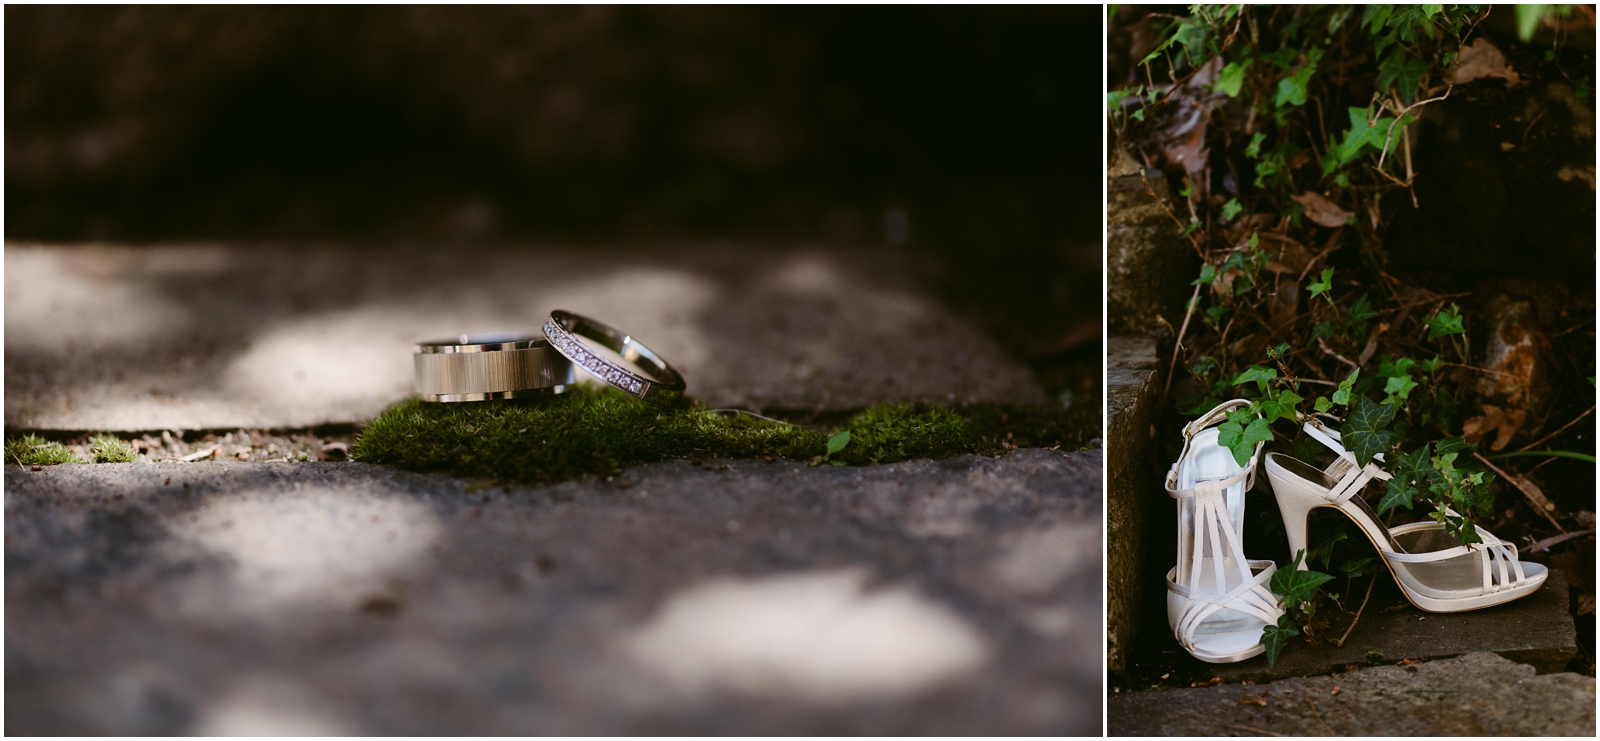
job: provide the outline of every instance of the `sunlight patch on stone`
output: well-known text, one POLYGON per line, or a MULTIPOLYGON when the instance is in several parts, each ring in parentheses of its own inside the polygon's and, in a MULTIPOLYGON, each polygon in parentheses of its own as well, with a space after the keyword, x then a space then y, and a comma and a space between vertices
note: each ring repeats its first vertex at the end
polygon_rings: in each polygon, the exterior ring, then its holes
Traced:
POLYGON ((1041 594, 1049 592, 1073 575, 1084 574, 1099 578, 1101 562, 1101 536, 1099 523, 1074 523, 1026 533, 1014 539, 1002 557, 993 564, 992 573, 997 582, 1015 591, 1027 594, 1041 594))
POLYGON ((189 518, 180 519, 175 526, 176 536, 228 561, 226 577, 220 580, 203 574, 188 585, 185 606, 190 612, 223 617, 244 614, 270 617, 284 609, 318 607, 353 610, 359 601, 384 588, 385 578, 402 572, 430 546, 440 527, 431 511, 416 502, 328 488, 308 487, 288 493, 244 492, 214 498, 189 518))
POLYGON ((279 678, 252 677, 241 682, 219 702, 205 709, 190 736, 264 737, 348 736, 360 732, 354 725, 324 706, 311 692, 295 683, 279 678))
POLYGON ((653 620, 625 640, 630 657, 679 690, 692 696, 721 691, 835 703, 909 696, 970 673, 985 663, 988 651, 980 635, 960 617, 902 585, 865 591, 867 571, 852 569, 746 580, 724 579, 687 589, 671 597, 653 620))
POLYGON ((125 349, 189 331, 189 315, 178 298, 169 297, 145 280, 129 280, 128 271, 145 278, 144 272, 119 253, 91 260, 69 250, 7 245, 5 249, 5 345, 8 353, 65 353, 70 350, 125 349))

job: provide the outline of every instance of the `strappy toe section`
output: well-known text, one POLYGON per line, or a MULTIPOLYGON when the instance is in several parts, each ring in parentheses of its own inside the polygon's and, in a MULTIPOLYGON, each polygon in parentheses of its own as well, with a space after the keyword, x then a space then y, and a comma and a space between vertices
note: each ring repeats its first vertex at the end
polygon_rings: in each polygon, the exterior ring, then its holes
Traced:
MULTIPOLYGON (((1305 431, 1339 456, 1327 469, 1319 470, 1290 456, 1274 453, 1266 455, 1267 474, 1288 530, 1291 552, 1306 548, 1308 515, 1313 508, 1326 507, 1338 509, 1359 525, 1377 549, 1409 600, 1421 609, 1433 612, 1458 612, 1500 604, 1535 592, 1549 574, 1543 565, 1518 561, 1515 545, 1498 538, 1480 526, 1477 531, 1483 542, 1464 546, 1448 533, 1444 524, 1428 520, 1387 528, 1359 493, 1368 482, 1392 478, 1373 462, 1359 467, 1353 454, 1343 448, 1340 434, 1317 419, 1302 415, 1305 431)), ((1457 515, 1447 506, 1446 514, 1457 515)))
POLYGON ((1241 534, 1245 493, 1254 483, 1257 456, 1262 448, 1259 442, 1247 465, 1240 467, 1229 449, 1217 443, 1217 425, 1224 421, 1228 412, 1249 406, 1247 400, 1232 400, 1219 406, 1184 427, 1185 448, 1166 476, 1165 490, 1178 504, 1178 564, 1167 574, 1169 622, 1179 643, 1197 659, 1215 664, 1242 661, 1264 652, 1260 640, 1264 626, 1276 623, 1283 612, 1268 585, 1276 567, 1271 561, 1247 560, 1243 551, 1241 534))

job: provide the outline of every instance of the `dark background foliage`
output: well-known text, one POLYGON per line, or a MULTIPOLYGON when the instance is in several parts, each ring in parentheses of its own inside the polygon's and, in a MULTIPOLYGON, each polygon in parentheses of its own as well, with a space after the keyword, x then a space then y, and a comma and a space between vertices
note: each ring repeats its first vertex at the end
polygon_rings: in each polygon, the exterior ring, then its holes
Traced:
MULTIPOLYGON (((1012 348, 1035 363, 1079 348, 1089 357, 1099 313, 1100 213, 1097 115, 1100 18, 1095 8, 565 7, 33 7, 6 8, 6 239, 11 240, 335 240, 375 246, 575 238, 590 241, 717 237, 904 244, 947 270, 947 296, 985 319, 1012 348)), ((1065 386, 1060 370, 1044 372, 1051 387, 1065 386)))
POLYGON ((1094 118, 1068 114, 1074 92, 1092 95, 1093 46, 1065 42, 1075 31, 1092 40, 1095 14, 1060 8, 234 8, 30 8, 7 10, 7 236, 56 239, 410 233, 414 229, 539 233, 753 229, 868 231, 884 207, 977 200, 967 211, 1008 210, 1008 229, 1038 240, 1098 237, 1097 179, 1069 180, 1067 162, 1087 162, 1095 150, 1094 118))

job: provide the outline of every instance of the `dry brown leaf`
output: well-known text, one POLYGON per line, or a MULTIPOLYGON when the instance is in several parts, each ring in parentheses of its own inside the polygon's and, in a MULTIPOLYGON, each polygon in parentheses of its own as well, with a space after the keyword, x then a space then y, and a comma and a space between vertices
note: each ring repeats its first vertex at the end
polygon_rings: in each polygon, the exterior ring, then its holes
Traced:
POLYGON ((1491 77, 1498 77, 1506 80, 1508 85, 1516 85, 1520 80, 1519 75, 1508 67, 1503 53, 1487 38, 1481 37, 1462 49, 1454 79, 1454 83, 1459 85, 1477 79, 1491 77))
POLYGON ((1353 212, 1349 212, 1342 209, 1322 195, 1309 191, 1299 195, 1290 197, 1305 207, 1305 215, 1312 221, 1322 226, 1333 228, 1344 225, 1349 218, 1354 216, 1353 212))
MULTIPOLYGON (((1205 146, 1206 122, 1201 117, 1187 134, 1164 147, 1164 151, 1169 161, 1182 166, 1188 175, 1193 176, 1204 170, 1209 151, 1205 146)), ((1199 111, 1195 111, 1196 117, 1201 115, 1199 111)))
POLYGON ((1282 272, 1273 276, 1274 280, 1273 286, 1274 294, 1269 304, 1269 317, 1273 327, 1288 327, 1297 316, 1300 288, 1297 273, 1282 272))
POLYGON ((1503 450, 1526 421, 1527 415, 1525 410, 1509 408, 1505 409, 1493 405, 1483 404, 1484 414, 1467 420, 1463 424, 1463 439, 1470 443, 1477 443, 1486 437, 1489 432, 1498 431, 1496 438, 1489 448, 1494 451, 1503 450))
POLYGON ((1268 271, 1281 274, 1299 275, 1310 261, 1312 256, 1308 249, 1294 239, 1271 232, 1259 232, 1258 237, 1258 249, 1273 253, 1265 267, 1268 271))

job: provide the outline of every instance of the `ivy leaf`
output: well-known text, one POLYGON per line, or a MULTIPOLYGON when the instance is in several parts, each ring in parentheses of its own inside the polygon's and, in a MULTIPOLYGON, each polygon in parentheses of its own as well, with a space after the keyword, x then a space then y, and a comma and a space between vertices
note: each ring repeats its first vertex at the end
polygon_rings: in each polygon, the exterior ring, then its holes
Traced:
POLYGON ((1228 448, 1232 453, 1236 462, 1241 466, 1247 465, 1254 451, 1255 443, 1272 440, 1272 435, 1268 422, 1262 418, 1254 418, 1245 426, 1237 421, 1231 420, 1219 426, 1218 443, 1228 448))
POLYGON ((1307 65, 1297 70, 1294 74, 1279 81, 1274 100, 1274 105, 1279 108, 1283 108, 1287 104, 1291 106, 1300 106, 1306 103, 1309 80, 1315 69, 1314 65, 1307 65))
POLYGON ((1320 558, 1323 568, 1329 568, 1335 544, 1348 539, 1348 533, 1341 523, 1340 527, 1325 528, 1318 531, 1314 537, 1306 556, 1307 561, 1315 560, 1320 558))
POLYGON ((1428 70, 1428 61, 1410 55, 1404 47, 1395 46, 1379 65, 1379 74, 1378 86, 1380 90, 1387 90, 1392 85, 1404 100, 1409 101, 1413 98, 1422 77, 1428 70))
POLYGON ((1232 386, 1240 386, 1251 381, 1257 382, 1260 391, 1265 393, 1268 382, 1277 377, 1277 371, 1257 365, 1252 365, 1233 380, 1232 386))
POLYGON ((1376 403, 1364 396, 1355 395, 1349 416, 1341 427, 1341 435, 1344 445, 1355 455, 1358 465, 1364 466, 1391 446, 1394 434, 1387 428, 1394 418, 1396 408, 1392 405, 1376 403))
MULTIPOLYGON (((1312 283, 1308 286, 1310 294, 1310 299, 1314 299, 1318 296, 1328 292, 1331 288, 1331 279, 1334 273, 1334 268, 1326 268, 1321 271, 1321 279, 1312 283)), ((1331 295, 1328 299, 1331 303, 1331 295)))
POLYGON ((1265 653, 1269 662, 1269 667, 1274 666, 1276 660, 1289 639, 1300 634, 1289 615, 1285 614, 1280 617, 1277 625, 1270 625, 1264 626, 1261 642, 1265 649, 1265 653))
POLYGON ((1418 367, 1431 375, 1435 373, 1442 365, 1442 360, 1438 355, 1430 360, 1424 361, 1418 364, 1418 367))
POLYGON ((1239 62, 1231 62, 1224 67, 1217 80, 1214 89, 1225 94, 1230 98, 1238 96, 1245 78, 1245 73, 1252 61, 1247 58, 1239 62))
POLYGON ((1313 326, 1306 343, 1306 347, 1310 347, 1319 339, 1332 338, 1335 336, 1333 320, 1325 320, 1313 326))
POLYGON ((1461 316, 1456 305, 1453 302, 1448 310, 1443 310, 1435 317, 1423 319, 1424 323, 1429 327, 1428 338, 1432 339, 1442 336, 1464 334, 1464 329, 1461 316))
POLYGON ((1265 134, 1261 132, 1257 132, 1252 137, 1245 151, 1246 156, 1251 159, 1258 159, 1260 155, 1260 148, 1265 138, 1265 134))
POLYGON ((1417 365, 1412 359, 1403 357, 1392 361, 1385 355, 1377 372, 1378 376, 1388 378, 1407 377, 1411 368, 1417 365))
POLYGON ((1348 577, 1354 577, 1367 567, 1377 562, 1377 558, 1366 558, 1354 559, 1341 564, 1340 571, 1348 577))
POLYGON ((1378 513, 1382 515, 1397 506, 1402 506, 1409 510, 1413 509, 1414 503, 1413 498, 1418 492, 1418 484, 1427 484, 1428 474, 1433 470, 1428 455, 1428 445, 1423 445, 1410 454, 1398 456, 1394 462, 1386 493, 1381 499, 1378 508, 1378 513))
POLYGON ((1222 209, 1221 218, 1222 222, 1229 222, 1242 211, 1242 206, 1238 203, 1237 199, 1231 199, 1224 204, 1222 209))
POLYGON ((1333 404, 1326 396, 1318 396, 1314 403, 1314 408, 1316 412, 1322 413, 1327 411, 1332 408, 1333 404))
POLYGON ((1192 281, 1190 285, 1204 285, 1209 284, 1215 280, 1217 272, 1216 267, 1211 265, 1206 265, 1202 267, 1200 275, 1196 280, 1192 281))
POLYGON ((1286 609, 1292 609, 1309 600, 1322 585, 1333 578, 1331 575, 1309 570, 1300 570, 1299 566, 1306 553, 1303 549, 1296 554, 1293 564, 1281 569, 1274 573, 1270 583, 1270 590, 1278 596, 1286 609))
POLYGON ((1440 440, 1435 443, 1435 447, 1438 454, 1442 456, 1454 454, 1461 455, 1470 455, 1475 452, 1477 445, 1472 443, 1465 442, 1463 438, 1457 437, 1453 437, 1440 440))
POLYGON ((1348 318, 1356 334, 1365 334, 1368 320, 1378 316, 1379 312, 1373 308, 1367 294, 1362 294, 1350 307, 1348 311, 1348 318))
POLYGON ((1358 377, 1360 372, 1359 368, 1355 368, 1348 377, 1341 382, 1336 390, 1332 395, 1330 399, 1332 403, 1337 405, 1346 406, 1350 403, 1351 389, 1358 377))
POLYGON ((841 452, 848 444, 851 437, 850 431, 846 430, 835 434, 830 437, 827 442, 827 452, 829 456, 841 452))
POLYGON ((1260 401, 1260 410, 1265 421, 1269 424, 1278 419, 1296 420, 1296 406, 1304 399, 1292 391, 1286 389, 1274 395, 1270 395, 1260 401))
POLYGON ((1388 378, 1385 388, 1385 393, 1390 395, 1391 399, 1403 400, 1407 398, 1410 391, 1419 385, 1408 376, 1392 377, 1388 378))

